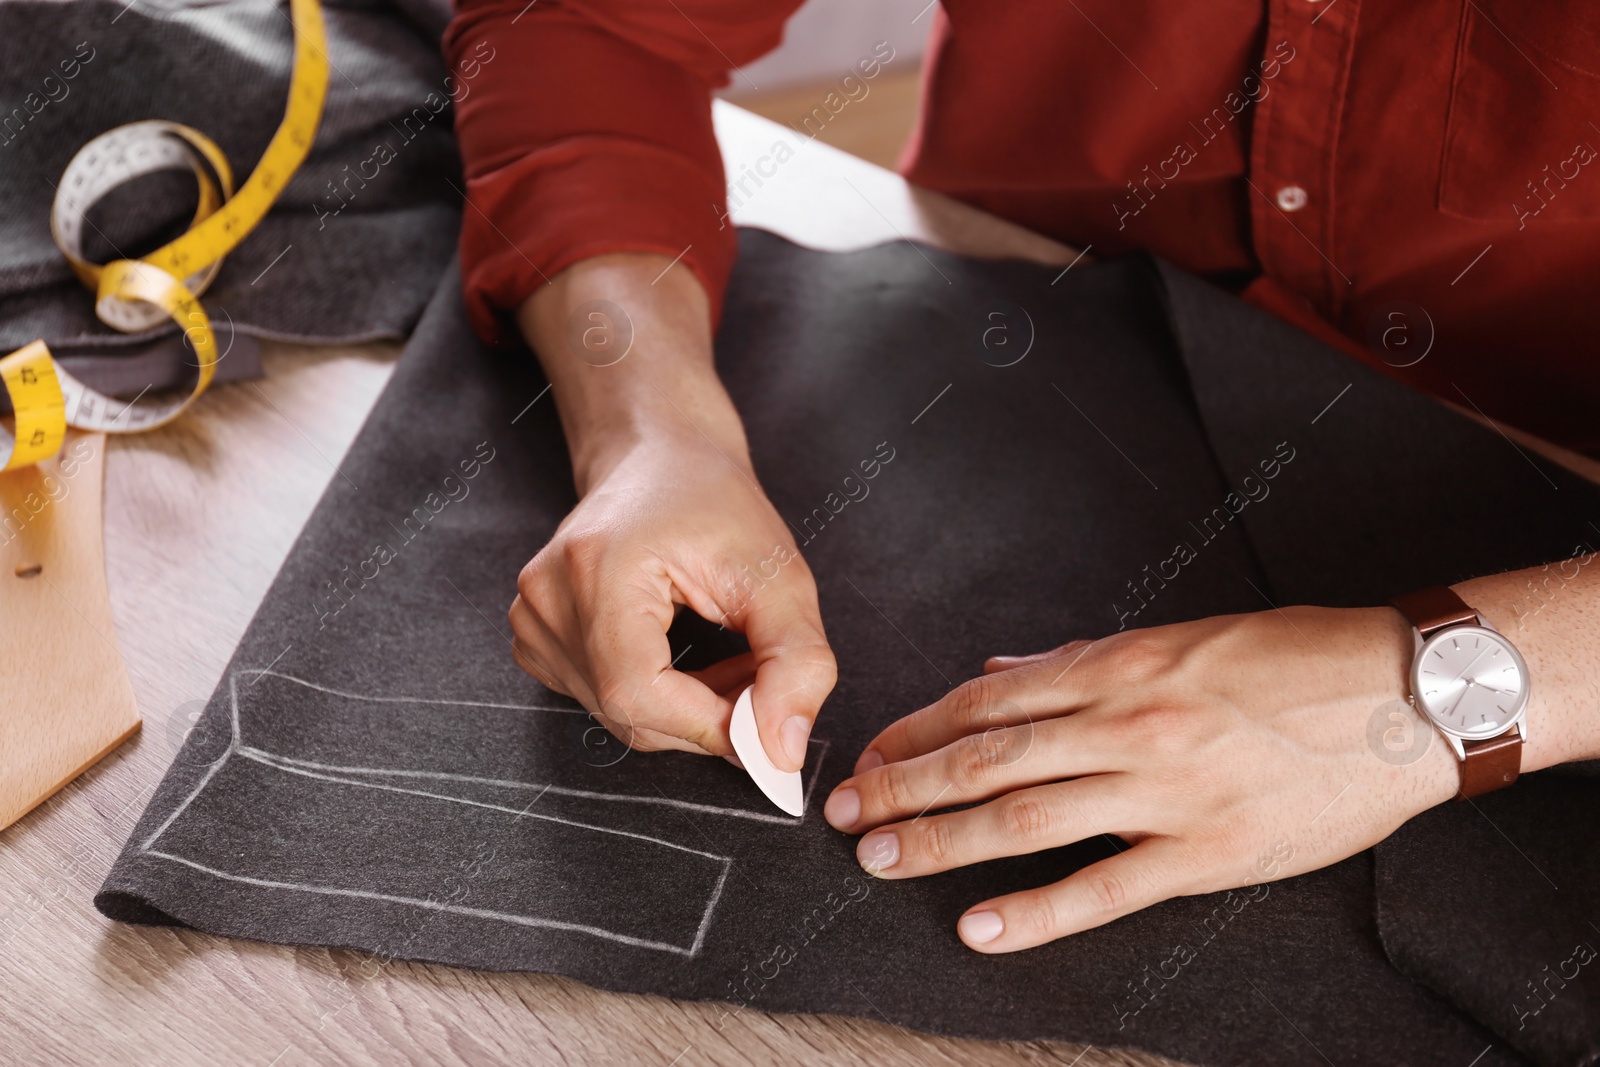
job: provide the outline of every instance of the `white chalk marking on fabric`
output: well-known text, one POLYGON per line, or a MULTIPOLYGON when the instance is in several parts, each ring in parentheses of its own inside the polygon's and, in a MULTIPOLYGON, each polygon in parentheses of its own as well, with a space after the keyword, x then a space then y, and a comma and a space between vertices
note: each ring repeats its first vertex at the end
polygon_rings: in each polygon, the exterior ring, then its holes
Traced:
POLYGON ((401 904, 477 918, 493 919, 520 925, 582 933, 632 946, 669 952, 690 957, 695 955, 699 947, 699 941, 688 947, 636 937, 588 925, 462 906, 424 898, 416 898, 365 890, 276 881, 225 872, 183 857, 157 851, 148 851, 146 855, 180 864, 218 878, 269 889, 280 889, 317 894, 349 897, 401 904))

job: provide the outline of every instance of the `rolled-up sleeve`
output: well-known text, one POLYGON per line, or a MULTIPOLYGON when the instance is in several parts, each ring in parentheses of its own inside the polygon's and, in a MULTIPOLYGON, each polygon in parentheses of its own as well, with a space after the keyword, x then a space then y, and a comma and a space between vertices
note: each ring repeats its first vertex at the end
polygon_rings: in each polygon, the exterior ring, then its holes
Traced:
POLYGON ((476 332, 486 340, 502 340, 504 316, 550 277, 579 260, 611 251, 650 251, 677 258, 695 273, 709 294, 715 322, 736 251, 733 227, 725 222, 725 178, 711 120, 711 91, 728 83, 729 72, 775 47, 798 0, 461 0, 443 43, 454 81, 455 121, 468 184, 460 246, 467 309, 476 332))

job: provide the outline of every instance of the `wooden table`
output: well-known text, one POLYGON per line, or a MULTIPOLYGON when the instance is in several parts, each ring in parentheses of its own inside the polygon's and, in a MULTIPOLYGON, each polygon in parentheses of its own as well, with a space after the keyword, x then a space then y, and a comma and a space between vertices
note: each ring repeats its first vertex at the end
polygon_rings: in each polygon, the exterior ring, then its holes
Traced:
MULTIPOLYGON (((718 1028, 716 1006, 603 993, 555 976, 493 974, 387 961, 348 951, 281 947, 108 922, 90 902, 224 667, 290 547, 390 374, 398 345, 316 348, 265 344, 266 380, 215 387, 190 415, 162 431, 113 441, 106 459, 105 541, 116 632, 145 722, 143 733, 0 836, 0 1060, 5 1063, 244 1064, 628 1063, 677 1064, 820 1061, 882 1065, 993 1063, 1153 1065, 1170 1062, 1146 1055, 1045 1044, 994 1044, 929 1038, 869 1020, 744 1012, 718 1028)), ((1020 257, 1065 267, 1077 252, 972 209, 909 187, 899 177, 721 102, 715 118, 729 173, 768 172, 733 217, 815 247, 844 250, 905 236, 971 255, 1020 257), (780 139, 797 151, 781 165, 771 159, 780 139)))

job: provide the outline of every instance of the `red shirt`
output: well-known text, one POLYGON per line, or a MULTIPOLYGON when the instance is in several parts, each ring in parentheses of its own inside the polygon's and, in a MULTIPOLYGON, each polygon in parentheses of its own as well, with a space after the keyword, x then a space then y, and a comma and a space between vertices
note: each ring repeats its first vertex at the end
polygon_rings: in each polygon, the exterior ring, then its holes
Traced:
MULTIPOLYGON (((920 125, 901 167, 908 179, 1102 256, 1143 248, 1219 282, 1412 384, 1582 451, 1600 452, 1600 9, 1595 0, 1209 0, 1152 6, 1105 0, 942 0, 928 57, 920 125)), ((454 94, 470 197, 460 244, 470 313, 484 337, 545 278, 580 259, 607 251, 649 250, 684 258, 718 306, 737 249, 731 227, 718 229, 727 190, 710 118, 710 90, 778 43, 793 0, 462 0, 445 42, 453 69, 478 60, 467 92, 454 94)))

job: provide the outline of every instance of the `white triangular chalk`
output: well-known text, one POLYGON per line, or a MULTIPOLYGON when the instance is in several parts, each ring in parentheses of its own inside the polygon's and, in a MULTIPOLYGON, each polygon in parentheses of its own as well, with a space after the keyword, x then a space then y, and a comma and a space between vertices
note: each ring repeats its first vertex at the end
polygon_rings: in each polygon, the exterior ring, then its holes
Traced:
POLYGON ((767 755, 758 732, 754 712, 751 686, 745 689, 737 699, 730 724, 730 738, 736 754, 751 777, 768 799, 786 813, 798 817, 803 816, 804 806, 802 776, 800 772, 784 772, 775 767, 767 755))

